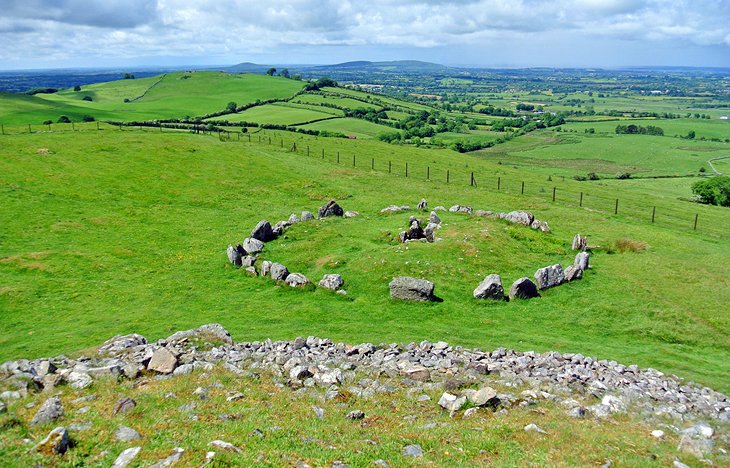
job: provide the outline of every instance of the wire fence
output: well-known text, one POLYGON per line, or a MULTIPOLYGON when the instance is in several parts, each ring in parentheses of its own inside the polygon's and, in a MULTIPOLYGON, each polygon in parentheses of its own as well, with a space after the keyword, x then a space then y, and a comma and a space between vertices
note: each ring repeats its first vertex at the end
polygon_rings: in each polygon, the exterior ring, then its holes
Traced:
POLYGON ((38 125, 0 125, 0 135, 12 135, 29 133, 127 130, 154 132, 190 132, 216 136, 222 141, 271 146, 287 152, 318 159, 338 165, 384 173, 407 178, 412 178, 519 196, 532 197, 541 201, 580 208, 610 216, 616 216, 678 230, 695 232, 721 239, 730 239, 730 210, 677 201, 669 204, 657 197, 644 197, 638 202, 635 193, 633 197, 606 193, 607 189, 586 182, 569 184, 564 181, 540 181, 533 178, 518 179, 464 168, 446 167, 442 164, 408 160, 402 157, 389 158, 366 156, 353 151, 346 152, 318 140, 303 140, 303 135, 272 131, 260 131, 245 133, 209 128, 203 125, 189 125, 159 124, 155 126, 133 127, 102 122, 84 122, 80 123, 61 123, 38 125), (577 188, 576 184, 586 186, 577 188))

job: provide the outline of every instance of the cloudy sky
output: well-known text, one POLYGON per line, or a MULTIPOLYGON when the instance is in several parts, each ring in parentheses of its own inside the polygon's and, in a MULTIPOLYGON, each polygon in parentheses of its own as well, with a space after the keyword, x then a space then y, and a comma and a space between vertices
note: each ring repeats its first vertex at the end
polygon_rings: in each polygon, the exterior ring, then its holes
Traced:
POLYGON ((0 1, 0 69, 121 66, 222 65, 249 61, 267 64, 322 64, 356 60, 384 60, 417 59, 452 65, 500 66, 567 66, 608 67, 653 65, 730 67, 730 0, 405 0, 23 0, 0 1))

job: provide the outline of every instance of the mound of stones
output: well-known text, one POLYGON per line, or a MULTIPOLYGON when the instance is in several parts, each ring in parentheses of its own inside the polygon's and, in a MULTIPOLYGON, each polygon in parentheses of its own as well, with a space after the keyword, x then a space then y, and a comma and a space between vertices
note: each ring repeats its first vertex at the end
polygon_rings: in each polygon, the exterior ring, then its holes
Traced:
MULTIPOLYGON (((152 343, 140 335, 115 336, 103 344, 95 355, 87 355, 73 359, 63 356, 30 360, 22 359, 0 364, 0 386, 14 390, 1 392, 0 397, 11 412, 16 400, 29 393, 43 391, 53 395, 55 387, 74 384, 82 374, 89 383, 102 378, 137 380, 143 372, 181 376, 196 370, 210 370, 218 364, 243 378, 265 370, 293 389, 321 387, 336 396, 341 388, 358 397, 366 398, 387 389, 387 385, 378 386, 373 379, 356 380, 356 373, 377 378, 383 376, 401 379, 407 386, 423 388, 433 382, 442 382, 446 392, 438 403, 451 412, 459 411, 467 400, 476 406, 498 405, 506 408, 518 402, 530 405, 540 398, 552 400, 564 406, 570 416, 602 418, 630 410, 647 418, 670 418, 676 424, 706 419, 730 423, 730 398, 713 390, 658 371, 572 353, 517 351, 500 348, 490 352, 451 346, 447 343, 424 341, 405 345, 364 343, 351 345, 313 337, 284 341, 234 342, 228 332, 219 324, 208 324, 196 329, 180 332, 152 343), (509 387, 526 386, 531 388, 518 395, 499 394, 484 386, 488 376, 509 387), (597 398, 599 402, 584 406, 575 399, 597 398), (479 385, 479 390, 457 390, 464 386, 479 385)), ((50 396, 32 419, 40 424, 57 424, 64 419, 63 400, 65 396, 50 396)), ((53 430, 44 449, 58 454, 65 449, 63 429, 53 430)), ((687 433, 684 443, 697 450, 707 449, 695 443, 705 433, 713 434, 708 426, 699 432, 687 433)), ((136 401, 122 397, 114 411, 123 412, 134 409, 136 401)))
POLYGON ((422 241, 432 243, 436 240, 435 235, 436 230, 440 227, 441 220, 436 213, 432 211, 427 222, 418 219, 414 216, 410 216, 408 223, 409 228, 405 231, 399 232, 399 238, 400 242, 404 243, 412 241, 422 241), (426 224, 425 228, 421 227, 422 223, 426 224))

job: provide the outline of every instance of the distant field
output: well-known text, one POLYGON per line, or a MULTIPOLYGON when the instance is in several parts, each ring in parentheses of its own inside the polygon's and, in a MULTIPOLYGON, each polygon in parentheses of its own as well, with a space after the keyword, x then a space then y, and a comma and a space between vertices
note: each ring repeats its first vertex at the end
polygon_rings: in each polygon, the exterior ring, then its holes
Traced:
POLYGON ((289 125, 295 125, 314 120, 342 116, 343 112, 337 109, 327 108, 321 107, 317 108, 286 103, 274 103, 261 106, 252 107, 240 113, 232 114, 228 114, 211 120, 222 119, 232 122, 250 122, 289 125))
POLYGON ((685 136, 690 130, 694 130, 696 134, 696 139, 705 138, 707 139, 718 138, 723 140, 730 139, 730 121, 715 119, 716 120, 696 119, 623 119, 619 121, 589 122, 571 122, 562 126, 567 129, 572 129, 582 132, 592 127, 596 132, 602 133, 615 134, 615 129, 617 125, 630 125, 632 124, 645 127, 650 125, 662 128, 665 136, 671 137, 676 135, 681 136, 685 136))
POLYGON ((511 142, 478 152, 484 156, 501 161, 506 164, 535 168, 543 167, 547 172, 566 176, 583 175, 589 172, 595 172, 603 176, 612 177, 619 173, 627 172, 639 176, 677 175, 698 174, 701 167, 706 166, 706 160, 716 154, 721 155, 730 150, 730 145, 723 143, 691 141, 668 137, 660 137, 645 135, 586 134, 582 133, 562 133, 548 131, 535 134, 545 136, 544 143, 537 143, 533 146, 522 146, 527 140, 511 142))
POLYGON ((382 133, 394 130, 389 127, 358 119, 346 118, 340 118, 338 119, 328 120, 305 125, 300 127, 313 130, 327 131, 343 133, 347 135, 355 136, 358 138, 372 138, 382 133))
POLYGON ((338 106, 352 109, 363 108, 370 108, 380 110, 381 106, 371 103, 364 102, 354 99, 339 97, 331 95, 307 94, 303 94, 296 97, 292 102, 308 103, 321 105, 322 104, 332 104, 338 106))

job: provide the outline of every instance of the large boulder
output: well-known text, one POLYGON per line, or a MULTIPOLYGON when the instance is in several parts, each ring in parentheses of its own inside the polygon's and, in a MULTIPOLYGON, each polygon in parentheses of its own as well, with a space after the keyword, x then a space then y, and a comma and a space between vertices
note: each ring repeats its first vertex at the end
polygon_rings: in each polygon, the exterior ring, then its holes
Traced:
POLYGON ((341 288, 344 284, 344 280, 342 278, 339 274, 325 274, 322 280, 320 280, 319 285, 324 288, 332 290, 337 290, 341 288))
POLYGON ((165 340, 169 343, 174 343, 189 339, 204 340, 229 344, 233 344, 233 340, 229 332, 221 325, 217 323, 213 323, 203 325, 197 328, 184 331, 179 331, 170 336, 165 340))
POLYGON ((434 242, 435 240, 435 233, 439 226, 438 224, 431 222, 429 222, 425 229, 424 228, 423 233, 425 237, 428 242, 434 242))
POLYGON ((396 299, 414 301, 434 301, 435 297, 433 293, 435 287, 433 282, 423 279, 403 276, 394 278, 389 284, 390 290, 390 297, 396 299))
POLYGON ((435 211, 431 211, 429 218, 429 222, 432 223, 437 224, 437 225, 441 224, 441 220, 440 218, 435 211))
POLYGON ((576 234, 572 242, 572 250, 576 250, 585 251, 587 247, 587 238, 580 235, 581 234, 576 234))
POLYGON ((304 275, 300 273, 291 273, 286 276, 284 281, 291 287, 303 287, 311 283, 310 282, 309 279, 304 275))
POLYGON ((243 249, 249 254, 254 255, 263 251, 264 247, 264 242, 256 238, 250 237, 245 239, 243 245, 243 249))
POLYGON ((531 226, 534 220, 534 216, 530 213, 525 211, 520 210, 516 210, 508 213, 500 214, 502 219, 504 219, 510 222, 527 226, 531 226))
POLYGON ((410 225, 409 229, 407 232, 407 239, 415 240, 416 239, 420 239, 425 237, 423 229, 420 226, 420 222, 417 220, 413 220, 410 225))
POLYGON ((147 370, 152 370, 164 374, 170 374, 174 371, 178 364, 178 357, 166 348, 159 348, 154 352, 150 361, 147 366, 147 370))
POLYGON ((45 455, 61 455, 65 453, 69 446, 69 437, 66 428, 62 427, 56 427, 41 441, 33 447, 33 451, 41 453, 45 455))
POLYGON ((549 226, 547 222, 536 219, 531 223, 530 227, 533 229, 538 230, 545 233, 550 233, 551 231, 549 226))
POLYGON ((279 263, 274 262, 270 266, 269 271, 270 275, 273 280, 282 281, 286 279, 289 274, 287 267, 279 263))
POLYGON ((309 211, 303 211, 301 217, 301 221, 303 222, 310 221, 314 219, 314 215, 309 211))
POLYGON ((528 299, 536 297, 540 297, 537 288, 537 287, 529 278, 524 277, 517 280, 512 284, 510 288, 509 295, 510 300, 517 298, 518 299, 528 299))
POLYGON ((580 269, 586 271, 589 267, 589 256, 588 252, 582 251, 584 252, 579 252, 576 256, 574 262, 574 266, 575 266, 580 269))
POLYGON ((250 237, 258 240, 262 242, 267 242, 273 240, 275 237, 271 224, 266 220, 261 220, 252 231, 250 237))
POLYGON ((565 282, 570 282, 582 278, 583 273, 582 269, 574 265, 569 265, 564 271, 564 278, 565 282))
POLYGON ((417 209, 419 210, 423 210, 427 209, 428 204, 426 199, 422 198, 420 202, 417 205, 417 209))
POLYGON ((563 269, 560 264, 557 264, 538 269, 534 275, 538 289, 542 290, 557 286, 563 283, 565 279, 563 269))
POLYGON ((450 206, 449 211, 452 212, 457 213, 472 214, 473 210, 472 207, 460 205, 455 205, 451 207, 450 206))
POLYGON ((291 226, 291 224, 295 224, 300 222, 300 219, 296 214, 292 213, 288 219, 287 223, 288 222, 291 226))
POLYGON ((226 253, 230 263, 236 266, 241 266, 241 261, 243 254, 242 252, 243 248, 241 245, 235 247, 229 244, 226 253))
POLYGON ((58 419, 63 416, 64 410, 60 398, 55 396, 46 400, 41 407, 32 418, 31 425, 35 425, 44 424, 58 419))
POLYGON ((318 213, 318 217, 322 218, 334 216, 338 216, 342 217, 344 214, 344 210, 337 204, 335 200, 330 200, 328 203, 319 208, 318 213))
POLYGON ((505 298, 504 291, 500 275, 496 274, 490 274, 481 282, 473 292, 474 298, 481 299, 487 299, 504 300, 505 298))

